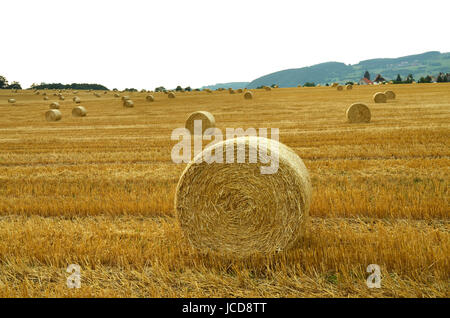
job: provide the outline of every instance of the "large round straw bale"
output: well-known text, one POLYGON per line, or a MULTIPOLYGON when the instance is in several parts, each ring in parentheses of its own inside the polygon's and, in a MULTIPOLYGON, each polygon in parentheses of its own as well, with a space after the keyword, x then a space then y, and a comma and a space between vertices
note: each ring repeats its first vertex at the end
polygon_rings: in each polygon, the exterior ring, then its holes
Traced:
POLYGON ((264 88, 266 91, 270 91, 273 89, 269 86, 264 86, 264 88))
POLYGON ((383 93, 385 94, 387 99, 394 99, 396 98, 396 94, 391 90, 388 90, 383 93))
POLYGON ((171 91, 168 95, 168 98, 175 98, 175 94, 172 92, 171 91))
POLYGON ((206 111, 196 111, 198 112, 191 113, 186 121, 185 127, 190 131, 193 136, 194 134, 194 126, 195 120, 201 120, 202 124, 202 129, 201 134, 203 134, 204 133, 206 129, 215 127, 215 120, 214 116, 210 113, 206 111))
POLYGON ((121 99, 123 101, 128 100, 131 98, 128 96, 122 96, 121 99))
POLYGON ((238 88, 236 92, 239 93, 243 93, 243 89, 240 88, 239 90, 238 88))
POLYGON ((247 91, 246 93, 245 91, 244 98, 247 99, 252 99, 253 97, 253 93, 251 91, 247 91))
POLYGON ((60 111, 56 109, 51 109, 46 112, 45 115, 47 121, 59 121, 62 117, 62 115, 60 111))
POLYGON ((48 96, 44 96, 43 99, 44 100, 49 100, 48 96))
POLYGON ((59 100, 65 100, 65 97, 62 95, 60 95, 59 98, 59 100))
POLYGON ((121 96, 117 93, 115 93, 114 96, 116 98, 120 97, 121 96))
POLYGON ((78 106, 72 109, 72 116, 77 117, 83 117, 87 115, 87 113, 86 109, 82 106, 78 106))
POLYGON ((14 103, 17 101, 15 99, 11 98, 9 100, 8 98, 8 103, 14 103))
POLYGON ((229 94, 235 94, 235 91, 233 89, 229 89, 229 94))
POLYGON ((352 90, 353 89, 353 85, 352 84, 348 84, 344 87, 348 90, 352 90))
POLYGON ((335 82, 336 83, 332 83, 331 87, 334 88, 338 86, 339 84, 335 82))
POLYGON ((366 105, 362 103, 354 103, 347 109, 346 114, 346 115, 348 122, 353 123, 365 123, 370 122, 371 118, 371 114, 370 110, 367 105, 366 105))
POLYGON ((147 94, 146 99, 148 102, 153 102, 154 100, 154 99, 153 95, 148 95, 147 94))
POLYGON ((338 85, 337 87, 336 85, 336 89, 339 91, 342 91, 343 90, 343 86, 342 85, 338 85))
POLYGON ((59 109, 60 107, 59 103, 57 102, 52 102, 49 106, 50 109, 59 109))
POLYGON ((75 96, 74 98, 73 96, 73 101, 76 103, 81 103, 81 99, 79 97, 75 96))
POLYGON ((100 97, 102 96, 100 94, 95 92, 93 95, 99 98, 100 97))
POLYGON ((128 108, 134 107, 134 104, 132 100, 128 99, 127 99, 123 101, 123 106, 126 107, 130 107, 128 108))
POLYGON ((252 136, 224 140, 208 147, 188 164, 181 176, 176 189, 175 202, 176 215, 185 236, 193 246, 203 251, 211 251, 241 257, 249 256, 255 253, 271 253, 291 249, 305 231, 308 217, 312 191, 309 174, 303 162, 293 150, 275 140, 252 136), (226 148, 244 147, 246 155, 245 163, 217 163, 195 162, 208 154, 221 152, 226 159, 226 148), (259 157, 256 163, 249 163, 249 151, 257 151, 256 143, 260 144, 265 142, 273 158, 278 155, 279 168, 271 174, 261 174, 260 168, 268 166, 269 157, 263 155, 264 161, 259 157))
POLYGON ((375 103, 386 103, 387 101, 387 97, 384 93, 380 92, 378 92, 373 95, 373 99, 375 103))

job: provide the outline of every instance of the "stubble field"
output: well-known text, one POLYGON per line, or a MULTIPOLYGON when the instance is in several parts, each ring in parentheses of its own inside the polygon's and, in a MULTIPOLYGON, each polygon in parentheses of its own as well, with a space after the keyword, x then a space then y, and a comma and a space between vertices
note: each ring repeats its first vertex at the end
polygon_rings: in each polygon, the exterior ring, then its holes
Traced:
POLYGON ((91 92, 79 91, 78 95, 88 112, 87 118, 71 117, 73 91, 64 93, 65 101, 59 101, 63 118, 58 122, 45 122, 44 114, 51 101, 59 100, 48 90, 49 102, 29 91, 0 90, 0 297, 449 297, 450 257, 449 181, 450 173, 450 84, 413 84, 409 85, 355 86, 353 90, 340 92, 330 87, 275 89, 271 91, 255 90, 253 100, 244 100, 242 94, 231 95, 226 91, 177 93, 175 100, 162 93, 155 93, 155 103, 146 102, 144 93, 126 93, 135 103, 135 108, 124 108, 119 98, 114 98, 112 91, 95 98, 91 92), (170 154, 175 142, 169 138, 173 129, 183 127, 188 113, 203 109, 214 114, 217 128, 280 128, 280 142, 289 146, 302 158, 310 173, 313 189, 309 226, 306 234, 295 249, 273 255, 256 256, 242 260, 203 254, 189 246, 175 218, 173 204, 176 184, 185 166, 172 163, 170 154), (365 102, 373 112, 370 124, 348 124, 345 118, 345 109, 354 102, 365 102), (82 288, 69 290, 66 285, 68 264, 80 264, 82 288), (379 264, 382 276, 381 288, 369 289, 366 284, 368 264, 379 264), (374 104, 371 99, 373 93, 389 89, 396 91, 397 99, 384 104, 374 104), (16 98, 16 104, 8 104, 8 98, 16 98))

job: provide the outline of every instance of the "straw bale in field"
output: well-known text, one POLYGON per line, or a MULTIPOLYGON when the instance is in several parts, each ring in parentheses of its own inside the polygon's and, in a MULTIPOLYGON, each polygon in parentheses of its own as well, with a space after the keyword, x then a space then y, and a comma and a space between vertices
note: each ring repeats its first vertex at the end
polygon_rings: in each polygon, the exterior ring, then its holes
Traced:
POLYGON ((366 123, 370 122, 371 118, 371 114, 370 110, 367 105, 366 105, 362 103, 354 103, 347 109, 346 114, 346 115, 348 122, 353 123, 366 123))
POLYGON ((56 109, 50 109, 52 110, 48 110, 45 114, 45 117, 47 121, 59 121, 62 117, 62 115, 60 111, 56 109))
POLYGON ((202 129, 201 134, 203 134, 204 133, 206 129, 215 127, 215 119, 213 115, 209 112, 205 111, 196 111, 198 112, 191 113, 186 121, 185 127, 190 131, 193 136, 194 134, 194 126, 195 120, 201 120, 202 124, 202 129))
POLYGON ((300 157, 291 149, 275 140, 252 136, 224 140, 207 147, 199 156, 204 157, 221 151, 225 159, 228 146, 235 150, 242 146, 245 151, 245 163, 239 163, 208 163, 204 161, 196 162, 199 157, 190 162, 180 177, 176 190, 175 201, 175 212, 184 235, 193 246, 202 251, 244 257, 258 253, 267 254, 287 250, 295 246, 304 233, 307 225, 312 190, 308 171, 300 157), (258 145, 266 143, 271 155, 278 158, 278 169, 273 174, 261 174, 260 168, 268 166, 269 158, 266 153, 254 163, 249 163, 249 152, 258 152, 258 145))

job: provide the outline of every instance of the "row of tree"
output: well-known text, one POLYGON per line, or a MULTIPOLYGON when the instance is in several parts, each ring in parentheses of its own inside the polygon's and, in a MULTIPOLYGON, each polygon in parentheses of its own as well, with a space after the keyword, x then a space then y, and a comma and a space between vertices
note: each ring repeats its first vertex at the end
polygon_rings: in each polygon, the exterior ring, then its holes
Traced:
POLYGON ((0 75, 0 89, 22 89, 20 83, 15 81, 14 81, 10 84, 8 84, 8 80, 3 76, 0 75))

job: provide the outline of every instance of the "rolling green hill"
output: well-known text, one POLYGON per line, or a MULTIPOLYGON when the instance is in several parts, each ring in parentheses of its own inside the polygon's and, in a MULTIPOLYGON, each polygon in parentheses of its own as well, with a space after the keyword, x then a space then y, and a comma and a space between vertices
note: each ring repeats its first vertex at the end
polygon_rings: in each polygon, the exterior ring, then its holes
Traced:
POLYGON ((313 82, 317 84, 323 84, 335 82, 344 83, 348 81, 358 82, 362 77, 365 71, 369 71, 372 81, 378 73, 388 80, 393 79, 399 74, 404 78, 409 74, 413 74, 415 79, 419 79, 421 76, 432 75, 436 76, 441 72, 445 73, 450 72, 450 53, 441 53, 436 51, 432 51, 421 54, 395 58, 381 58, 362 61, 357 64, 352 65, 336 62, 329 62, 301 68, 280 71, 263 76, 254 80, 247 85, 247 88, 256 88, 260 86, 276 84, 280 87, 294 87, 300 84, 302 85, 307 82, 313 82))

